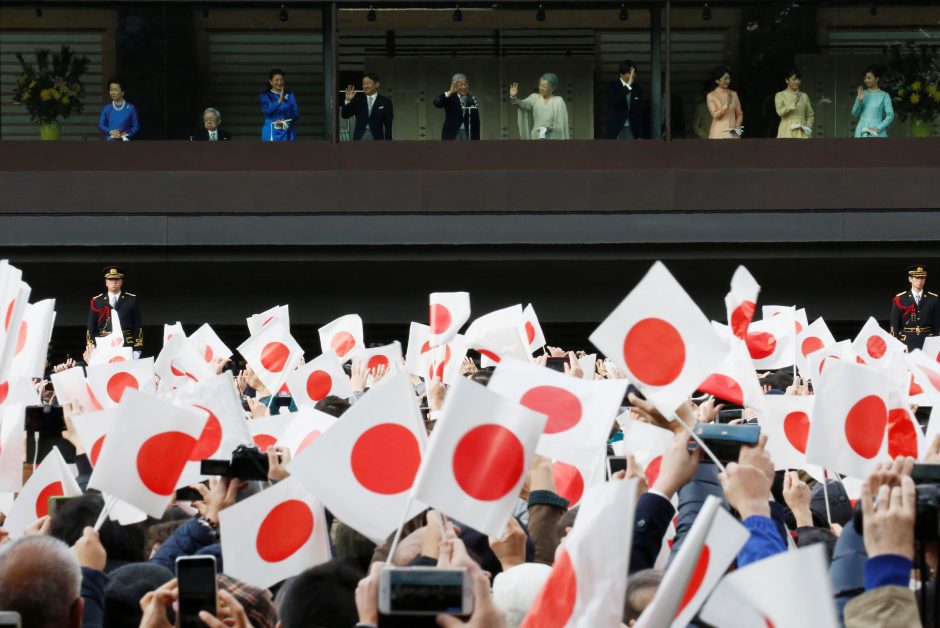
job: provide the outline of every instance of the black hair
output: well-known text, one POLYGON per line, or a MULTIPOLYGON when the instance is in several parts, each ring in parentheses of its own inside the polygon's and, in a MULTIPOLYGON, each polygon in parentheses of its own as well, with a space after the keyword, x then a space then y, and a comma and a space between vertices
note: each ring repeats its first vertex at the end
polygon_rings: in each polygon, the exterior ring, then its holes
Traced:
POLYGON ((827 528, 821 527, 812 527, 808 528, 801 528, 798 532, 798 539, 800 548, 815 544, 823 544, 827 560, 827 564, 831 563, 836 543, 838 539, 832 531, 827 528))
POLYGON ((788 80, 789 78, 794 76, 799 79, 803 79, 800 71, 796 66, 791 66, 787 71, 784 78, 788 80))
POLYGON ((880 66, 874 64, 868 66, 865 70, 864 74, 870 73, 877 79, 881 79, 882 70, 880 66))
POLYGON ((338 418, 351 406, 350 402, 346 399, 333 395, 329 395, 316 403, 315 408, 317 410, 338 418))
MULTIPOLYGON (((71 547, 83 534, 84 528, 94 525, 104 505, 104 500, 100 493, 87 493, 81 496, 60 501, 55 514, 50 519, 49 535, 59 539, 71 547)), ((145 530, 142 524, 123 526, 114 521, 106 520, 99 532, 101 542, 106 551, 109 561, 119 561, 140 562, 146 560, 145 549, 145 530)))
POLYGON ((490 366, 490 367, 481 368, 469 375, 469 379, 484 386, 487 386, 493 374, 495 367, 490 366))
POLYGON ((637 67, 635 63, 633 63, 631 59, 626 59, 621 61, 619 65, 619 74, 626 74, 630 72, 630 70, 637 67))
POLYGON ((363 73, 363 78, 368 78, 376 83, 380 83, 380 79, 378 74, 373 71, 367 71, 363 73))
POLYGON ((356 567, 355 562, 345 559, 334 559, 328 562, 309 569, 285 583, 278 608, 278 615, 283 628, 305 628, 311 626, 352 626, 359 620, 355 600, 355 591, 359 581, 365 574, 356 567))
POLYGON ((109 89, 111 84, 118 84, 121 90, 125 92, 127 91, 123 77, 111 76, 108 80, 106 84, 109 89))
POLYGON ((727 73, 733 79, 733 74, 729 66, 723 65, 719 65, 713 70, 712 74, 712 78, 713 82, 717 82, 727 73))
POLYGON ((272 80, 275 76, 279 74, 283 76, 285 76, 285 72, 278 68, 273 68, 269 73, 269 80, 272 80))

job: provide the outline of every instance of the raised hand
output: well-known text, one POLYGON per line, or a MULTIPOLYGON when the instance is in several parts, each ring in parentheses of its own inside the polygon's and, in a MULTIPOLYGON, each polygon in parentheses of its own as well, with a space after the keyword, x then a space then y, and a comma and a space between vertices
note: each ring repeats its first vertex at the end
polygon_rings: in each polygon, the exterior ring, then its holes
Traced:
POLYGON ((351 85, 347 85, 345 92, 345 99, 347 102, 352 100, 355 95, 355 86, 351 85))
POLYGON ((857 91, 857 98, 859 101, 863 101, 865 97, 865 90, 863 86, 858 86, 857 91))
POLYGON ((516 82, 510 84, 509 92, 509 96, 512 100, 517 97, 519 89, 519 84, 516 82))

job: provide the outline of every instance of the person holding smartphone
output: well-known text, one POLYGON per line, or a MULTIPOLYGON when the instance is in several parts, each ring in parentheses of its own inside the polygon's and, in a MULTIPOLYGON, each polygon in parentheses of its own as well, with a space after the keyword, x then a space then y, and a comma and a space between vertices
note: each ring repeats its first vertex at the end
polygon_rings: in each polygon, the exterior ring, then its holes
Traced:
POLYGON ((871 66, 866 69, 863 79, 864 86, 857 86, 857 96, 853 104, 852 115, 859 117, 855 133, 855 138, 887 137, 886 129, 893 122, 895 115, 890 95, 879 88, 879 83, 881 72, 877 66, 871 66))
POLYGON ((296 99, 293 93, 285 90, 285 75, 282 70, 275 68, 270 71, 269 78, 270 90, 260 93, 259 98, 261 112, 264 117, 261 133, 261 141, 296 141, 296 134, 294 125, 299 118, 299 111, 296 99))

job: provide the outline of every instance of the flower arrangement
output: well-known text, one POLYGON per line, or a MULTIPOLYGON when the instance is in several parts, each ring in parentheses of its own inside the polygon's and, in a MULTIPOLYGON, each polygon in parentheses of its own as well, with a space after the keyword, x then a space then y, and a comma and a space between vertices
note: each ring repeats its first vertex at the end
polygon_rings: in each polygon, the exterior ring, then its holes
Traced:
POLYGON ((87 56, 75 56, 67 46, 62 46, 60 53, 52 53, 44 48, 35 52, 36 65, 27 64, 21 52, 15 55, 22 67, 22 73, 17 77, 13 100, 17 105, 25 105, 31 116, 31 120, 46 124, 56 121, 58 117, 67 118, 73 112, 82 113, 85 90, 80 78, 87 68, 89 61, 87 56))
POLYGON ((916 49, 910 46, 905 48, 897 47, 893 48, 886 75, 887 80, 885 86, 893 95, 894 108, 901 122, 910 117, 930 125, 940 114, 940 58, 926 46, 916 49))

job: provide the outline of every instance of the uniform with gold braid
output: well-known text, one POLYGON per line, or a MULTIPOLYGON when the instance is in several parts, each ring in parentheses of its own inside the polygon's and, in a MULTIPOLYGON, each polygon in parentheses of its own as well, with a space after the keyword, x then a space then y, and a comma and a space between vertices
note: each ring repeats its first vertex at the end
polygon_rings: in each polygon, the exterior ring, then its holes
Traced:
MULTIPOLYGON (((133 347, 135 351, 140 351, 143 345, 143 341, 138 301, 135 294, 126 292, 122 289, 113 308, 110 301, 108 292, 98 294, 91 299, 86 329, 86 344, 95 344, 95 338, 106 336, 112 333, 112 308, 118 315, 125 342, 125 346, 133 347)), ((124 273, 121 268, 114 266, 110 266, 103 269, 105 279, 124 279, 124 273)))
MULTIPOLYGON (((923 290, 919 304, 911 289, 896 294, 892 301, 890 320, 890 333, 904 343, 910 351, 922 348, 925 340, 929 336, 936 336, 940 331, 940 308, 937 294, 923 290)), ((926 266, 916 265, 908 269, 909 277, 913 279, 926 278, 927 274, 926 266)))

